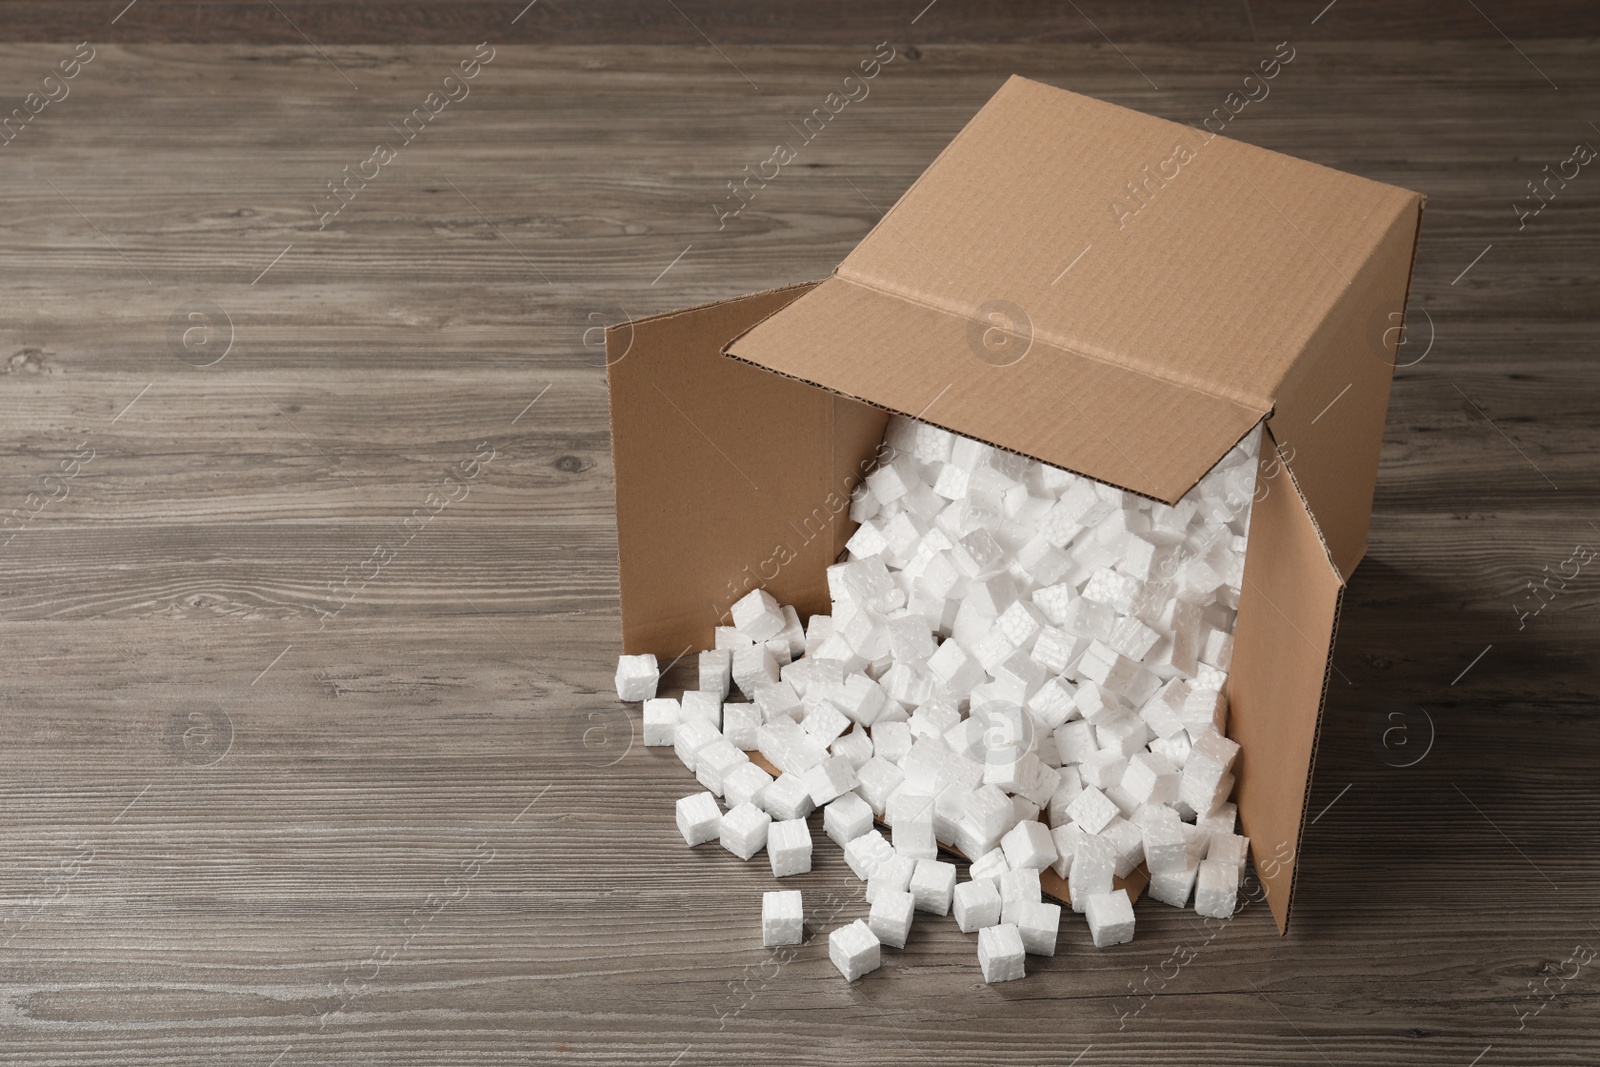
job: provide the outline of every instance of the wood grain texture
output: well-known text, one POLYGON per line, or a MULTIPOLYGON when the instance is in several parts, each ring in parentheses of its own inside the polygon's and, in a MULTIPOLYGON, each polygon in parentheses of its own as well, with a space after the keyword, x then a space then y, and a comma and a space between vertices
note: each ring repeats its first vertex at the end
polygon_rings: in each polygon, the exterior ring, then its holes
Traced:
MULTIPOLYGON (((1600 177, 1586 169, 1521 230, 1512 203, 1593 131, 1597 45, 1553 40, 1404 41, 1339 42, 1322 28, 1357 5, 1345 0, 1317 25, 1289 30, 1299 55, 1230 134, 1429 194, 1413 293, 1412 336, 1393 393, 1369 550, 1347 596, 1324 732, 1291 936, 1281 940, 1259 904, 1217 929, 1147 901, 1134 944, 1098 953, 1076 919, 1027 981, 987 989, 954 922, 923 921, 878 974, 847 987, 826 961, 825 929, 865 911, 839 853, 821 839, 806 889, 814 934, 781 966, 758 946, 763 867, 680 846, 670 803, 693 787, 669 753, 635 746, 632 713, 608 695, 618 630, 606 397, 592 325, 826 274, 1007 75, 1015 71, 1182 121, 1208 113, 1265 51, 1256 44, 926 46, 900 55, 740 216, 719 228, 714 204, 886 34, 842 10, 826 47, 576 47, 501 45, 463 102, 451 106, 323 229, 312 206, 470 52, 467 47, 102 45, 71 88, 0 151, 5 315, 0 324, 0 516, 0 631, 5 637, 0 845, 0 1046, 12 1064, 1052 1064, 1591 1064, 1600 1059, 1600 970, 1564 964, 1576 945, 1600 945, 1595 663, 1600 576, 1590 565, 1529 619, 1526 585, 1600 537, 1596 367, 1600 177), (171 338, 170 319, 196 309, 230 351, 212 366, 171 338), (494 456, 447 506, 428 502, 486 444, 494 456), (93 451, 62 481, 63 459, 93 451)), ((19 102, 68 50, 58 45, 0 46, 0 97, 19 102)))

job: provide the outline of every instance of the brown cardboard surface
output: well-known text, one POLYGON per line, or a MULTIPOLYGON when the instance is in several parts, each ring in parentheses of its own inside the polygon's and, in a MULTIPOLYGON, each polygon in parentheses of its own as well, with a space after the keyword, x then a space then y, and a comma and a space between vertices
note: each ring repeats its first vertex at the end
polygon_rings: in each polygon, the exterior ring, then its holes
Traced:
POLYGON ((829 609, 825 570, 848 537, 848 485, 840 479, 845 455, 871 437, 868 453, 882 436, 885 414, 720 356, 724 342, 806 290, 800 286, 622 324, 607 331, 624 652, 654 652, 664 663, 691 649, 710 648, 721 614, 749 588, 764 587, 805 615, 829 609))
POLYGON ((779 373, 856 397, 869 397, 874 405, 933 423, 1158 499, 1174 502, 1262 417, 1266 411, 1034 340, 1023 359, 1002 368, 979 362, 967 344, 970 320, 940 310, 906 302, 836 277, 823 282, 810 294, 806 319, 798 325, 780 315, 755 327, 733 344, 730 354, 779 373), (916 367, 886 356, 897 352, 916 352, 916 367), (829 353, 842 354, 837 363, 826 359, 829 353), (1127 432, 1130 424, 1142 427, 1137 435, 1127 432))
POLYGON ((1016 77, 1007 82, 826 282, 732 343, 732 355, 876 404, 917 415, 911 386, 921 387, 923 405, 947 390, 923 417, 938 424, 1171 502, 1240 437, 1217 429, 1271 411, 1277 391, 1344 292, 1418 199, 1415 194, 1016 77), (996 355, 969 337, 969 325, 1016 335, 999 359, 1027 350, 1019 362, 997 368, 996 355), (1225 437, 1226 444, 1203 456, 1202 443, 1225 437), (843 312, 858 329, 847 335, 838 325, 843 312))
POLYGON ((1253 507, 1227 693, 1231 707, 1227 734, 1242 747, 1236 763, 1235 800, 1243 833, 1250 837, 1252 858, 1280 931, 1286 931, 1323 702, 1343 584, 1328 556, 1305 504, 1288 473, 1276 462, 1270 437, 1263 439, 1261 481, 1253 507))
MULTIPOLYGON (((1390 389, 1421 210, 1420 199, 1396 215, 1389 230, 1307 345, 1306 351, 1279 387, 1271 427, 1306 498, 1333 561, 1347 580, 1364 553, 1390 389)), ((1407 353, 1420 353, 1423 342, 1407 353)))

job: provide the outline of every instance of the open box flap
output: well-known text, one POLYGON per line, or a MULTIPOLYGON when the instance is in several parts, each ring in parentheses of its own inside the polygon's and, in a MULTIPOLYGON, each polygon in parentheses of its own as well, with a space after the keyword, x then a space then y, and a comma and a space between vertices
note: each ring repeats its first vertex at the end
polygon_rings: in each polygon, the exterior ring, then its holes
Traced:
POLYGON ((973 343, 1015 361, 1001 367, 978 361, 968 344, 972 321, 832 277, 788 308, 807 304, 802 315, 776 314, 730 345, 730 354, 772 371, 900 413, 1172 504, 1263 417, 1265 410, 1168 381, 1147 378, 1135 370, 1015 335, 973 339, 973 343))
POLYGON ((931 422, 1169 502, 1180 496, 1261 416, 1273 409, 1280 386, 1350 285, 1394 232, 1397 218, 1415 216, 1416 194, 1013 76, 989 101, 825 283, 730 345, 729 354, 876 405, 917 416, 945 388, 923 417, 931 422))
POLYGON ((1287 928, 1319 732, 1344 584, 1329 557, 1306 504, 1270 437, 1264 439, 1256 498, 1252 506, 1249 537, 1227 689, 1230 707, 1228 736, 1240 744, 1234 800, 1270 910, 1282 932, 1287 928))

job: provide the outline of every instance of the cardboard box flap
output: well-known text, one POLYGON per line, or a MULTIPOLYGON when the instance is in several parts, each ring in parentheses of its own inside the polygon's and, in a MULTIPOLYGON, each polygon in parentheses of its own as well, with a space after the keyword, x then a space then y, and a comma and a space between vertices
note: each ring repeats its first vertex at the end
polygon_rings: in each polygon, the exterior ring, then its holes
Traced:
POLYGON ((1255 868, 1280 931, 1287 930, 1320 726, 1344 583, 1329 557, 1306 503, 1270 436, 1264 440, 1255 501, 1252 506, 1249 537, 1227 689, 1230 711, 1227 735, 1240 744, 1235 794, 1242 834, 1248 835, 1255 868))
POLYGON ((822 286, 731 347, 732 354, 883 406, 905 408, 907 401, 870 391, 869 384, 903 378, 932 389, 907 412, 914 414, 948 383, 952 394, 1022 397, 1023 387, 1039 394, 1021 406, 965 404, 960 425, 943 398, 927 417, 965 434, 997 442, 1009 428, 1032 440, 1043 426, 1077 417, 1056 395, 1066 395, 1117 440, 1097 448, 1126 456, 1087 470, 1074 453, 1030 454, 1168 500, 1182 476, 1167 463, 1188 448, 1186 471, 1221 456, 1200 442, 1229 436, 1214 424, 1216 410, 1247 411, 1258 417, 1274 408, 1281 385, 1343 294, 1419 204, 1416 194, 1014 76, 991 99, 835 271, 836 280, 879 295, 879 327, 857 341, 827 321, 843 303, 838 286, 822 286), (1086 377, 1132 382, 1130 374, 1156 381, 1147 410, 1127 409, 1128 417, 1170 417, 1170 422, 1119 423, 1122 408, 1100 408, 1104 394, 1077 399, 1086 377), (808 356, 767 363, 783 333, 813 346, 808 356), (1187 408, 1166 405, 1172 386, 1209 399, 1187 408), (1149 478, 1107 477, 1106 470, 1145 467, 1149 478), (954 321, 939 330, 925 324, 939 315, 954 321), (1173 434, 1174 441, 1149 440, 1149 432, 1173 434), (1026 349, 1020 364, 995 367, 1026 349), (893 329, 908 321, 915 338, 893 329))
POLYGON ((727 350, 734 357, 824 388, 1171 503, 1176 501, 1264 416, 1265 409, 1201 391, 1004 330, 1004 323, 979 323, 939 309, 911 302, 833 277, 734 341, 727 350))

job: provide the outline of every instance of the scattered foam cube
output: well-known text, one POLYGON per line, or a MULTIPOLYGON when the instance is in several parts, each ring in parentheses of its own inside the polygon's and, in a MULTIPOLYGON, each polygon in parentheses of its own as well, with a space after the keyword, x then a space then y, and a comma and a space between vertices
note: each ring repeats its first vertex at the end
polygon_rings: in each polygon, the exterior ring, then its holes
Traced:
POLYGON ((866 923, 859 919, 848 925, 835 930, 829 936, 829 958, 847 981, 852 982, 877 969, 881 964, 881 943, 866 923))
POLYGON ((1031 868, 1022 868, 1005 872, 996 879, 1004 907, 1016 903, 1042 900, 1042 883, 1039 870, 1031 868))
POLYGON ((723 799, 731 806, 735 807, 748 802, 765 809, 765 792, 773 783, 773 777, 756 764, 747 760, 735 767, 723 777, 723 799))
POLYGON ((890 798, 886 810, 887 820, 891 829, 891 839, 898 854, 917 859, 933 859, 937 857, 938 849, 933 826, 934 814, 934 797, 902 791, 890 798))
POLYGON ((1067 813, 1073 822, 1082 827, 1086 833, 1096 834, 1120 814, 1117 805, 1106 797, 1098 787, 1086 786, 1081 793, 1068 804, 1067 813))
POLYGON ((1175 871, 1152 872, 1148 888, 1148 892, 1151 898, 1174 907, 1183 908, 1187 906, 1197 879, 1199 862, 1189 857, 1184 866, 1175 871))
POLYGON ((771 815, 752 804, 748 803, 732 809, 722 816, 719 836, 720 842, 725 849, 744 860, 749 860, 766 846, 769 828, 772 823, 771 815))
POLYGON ((956 877, 956 868, 954 864, 930 859, 919 859, 907 889, 916 899, 917 910, 929 912, 936 915, 947 915, 952 901, 956 877))
POLYGON ((723 738, 719 738, 701 750, 697 757, 696 776, 701 785, 719 796, 723 795, 726 776, 740 765, 748 762, 748 756, 723 738))
POLYGON ((887 889, 878 894, 872 903, 868 920, 868 927, 881 943, 896 948, 904 948, 908 937, 916 907, 916 899, 910 891, 887 889))
POLYGON ((1161 805, 1171 804, 1178 799, 1180 780, 1180 771, 1163 757, 1151 752, 1139 752, 1130 757, 1128 766, 1120 784, 1141 803, 1161 805))
POLYGON ((1006 920, 1013 923, 1017 928, 1026 953, 1051 957, 1055 954, 1060 923, 1061 907, 1055 903, 1036 901, 1019 901, 1006 912, 1006 920))
POLYGON ((1238 868, 1220 860, 1207 859, 1200 862, 1194 895, 1196 913, 1207 918, 1230 918, 1236 907, 1240 876, 1238 868))
POLYGON ((680 699, 680 721, 698 719, 706 721, 720 731, 722 727, 722 701, 716 694, 699 691, 685 691, 680 699))
POLYGON ((824 833, 840 847, 872 829, 873 813, 871 806, 855 792, 846 792, 829 802, 824 809, 824 833))
POLYGON ((1009 866, 1014 870, 1021 868, 1031 868, 1036 871, 1049 867, 1056 861, 1057 855, 1049 830, 1041 823, 1036 821, 1026 821, 1018 823, 1001 838, 1001 845, 1009 866))
POLYGON ((1068 877, 1070 901, 1075 912, 1084 913, 1089 898, 1111 892, 1117 856, 1115 848, 1111 842, 1097 836, 1086 834, 1078 840, 1068 877))
POLYGON ((673 745, 675 732, 680 717, 678 700, 671 698, 653 698, 643 701, 643 744, 648 747, 669 747, 673 745))
POLYGON ((724 703, 721 708, 723 736, 738 749, 745 751, 756 750, 759 745, 759 730, 762 723, 760 710, 753 703, 724 703))
POLYGON ((846 756, 832 756, 802 773, 802 779, 810 792, 813 803, 817 805, 825 804, 846 792, 855 788, 858 783, 858 777, 854 766, 846 756))
POLYGON ((903 758, 909 751, 913 740, 910 722, 890 722, 880 721, 873 724, 870 731, 871 739, 874 747, 873 754, 893 764, 903 758))
POLYGON ((802 944, 804 931, 803 900, 801 890, 786 891, 768 891, 763 893, 762 916, 763 946, 769 948, 802 944))
POLYGON ((985 983, 995 983, 1020 979, 1025 975, 1025 949, 1019 929, 1014 924, 1001 924, 979 929, 978 956, 985 983))
POLYGON ((734 682, 746 697, 753 699, 760 685, 780 682, 779 665, 773 651, 763 643, 733 650, 732 673, 734 682))
POLYGON ((1187 838, 1181 820, 1170 808, 1160 808, 1166 815, 1146 821, 1141 827, 1144 859, 1152 875, 1159 873, 1181 873, 1188 865, 1188 853, 1187 838))
POLYGON ((655 697, 659 678, 656 656, 647 653, 640 655, 620 655, 615 676, 616 691, 620 700, 628 702, 641 702, 655 697))
POLYGON ((729 695, 731 682, 732 652, 727 649, 714 649, 699 652, 697 660, 698 672, 698 689, 716 694, 723 700, 729 695))
POLYGON ((763 642, 776 637, 784 630, 786 623, 782 610, 775 598, 763 590, 757 588, 733 604, 731 611, 735 630, 756 642, 763 642))
POLYGON ((969 876, 972 880, 997 879, 1011 869, 1003 849, 998 847, 982 854, 970 864, 969 876))
POLYGON ((722 738, 717 729, 705 720, 680 721, 674 732, 673 746, 678 759, 691 771, 696 770, 699 754, 708 746, 722 738))
POLYGON ((1234 866, 1241 874, 1245 868, 1249 838, 1231 833, 1219 833, 1209 835, 1205 859, 1218 861, 1234 866))
POLYGON ((891 844, 876 830, 872 830, 850 841, 844 848, 846 863, 860 881, 868 881, 883 862, 894 857, 895 852, 891 844))
POLYGON ((985 878, 957 884, 953 891, 953 912, 959 928, 963 933, 972 933, 984 928, 1000 924, 1003 901, 993 880, 985 878))
POLYGON ((690 847, 720 839, 722 813, 713 794, 707 791, 679 799, 676 803, 676 820, 678 829, 690 847))
POLYGON ((804 819, 773 821, 766 832, 766 848, 774 877, 786 877, 810 872, 812 865, 813 845, 808 826, 804 819))
POLYGON ((885 814, 888 798, 904 783, 904 775, 900 768, 882 758, 875 756, 858 769, 856 791, 870 806, 874 815, 880 817, 885 814))
POLYGON ((806 817, 815 807, 808 786, 799 775, 784 772, 763 791, 760 805, 776 820, 789 820, 806 817))
POLYGON ((918 860, 912 858, 896 854, 879 863, 867 881, 866 898, 869 904, 875 901, 879 893, 887 890, 906 891, 918 860))
POLYGON ((1118 890, 1091 895, 1086 902, 1084 912, 1095 947, 1104 948, 1129 942, 1133 939, 1135 922, 1132 904, 1126 891, 1118 890))

